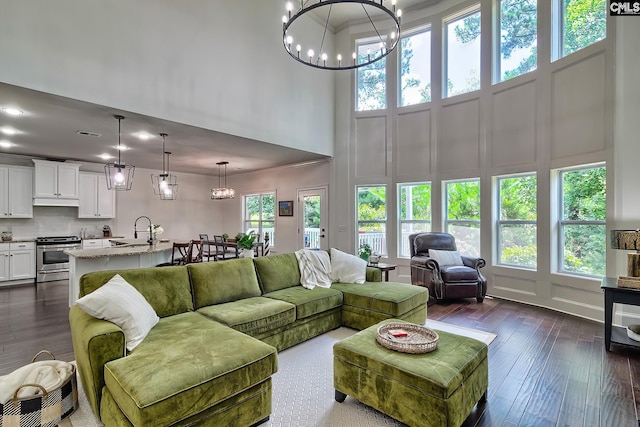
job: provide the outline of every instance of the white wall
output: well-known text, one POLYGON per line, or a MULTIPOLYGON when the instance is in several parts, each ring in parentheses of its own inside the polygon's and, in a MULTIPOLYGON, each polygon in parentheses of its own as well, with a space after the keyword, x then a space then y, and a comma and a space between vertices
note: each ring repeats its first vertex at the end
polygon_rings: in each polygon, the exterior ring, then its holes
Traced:
POLYGON ((312 69, 291 59, 282 46, 282 16, 285 10, 281 0, 195 0, 179 2, 169 0, 105 1, 59 0, 54 2, 33 0, 3 0, 0 9, 0 81, 84 101, 236 135, 331 156, 333 152, 333 73, 312 69))
MULTIPOLYGON (((618 165, 613 162, 614 135, 613 130, 615 25, 619 20, 609 19, 609 34, 606 40, 558 61, 550 62, 550 8, 539 9, 538 66, 536 71, 499 84, 491 84, 491 37, 483 37, 481 43, 483 59, 480 69, 482 90, 445 99, 441 99, 443 19, 475 2, 443 2, 433 8, 403 15, 403 30, 430 24, 432 41, 431 62, 432 103, 398 108, 397 103, 397 51, 388 57, 387 76, 387 109, 380 111, 354 112, 355 80, 351 74, 338 76, 336 82, 336 154, 332 176, 332 215, 339 223, 333 229, 334 244, 355 249, 355 186, 361 184, 387 184, 387 238, 390 261, 399 265, 393 275, 395 280, 410 282, 409 259, 397 257, 397 224, 396 184, 423 181, 432 181, 432 230, 443 230, 442 180, 481 178, 481 254, 488 261, 484 273, 489 281, 489 294, 597 319, 603 319, 603 301, 599 279, 556 274, 552 236, 555 231, 552 220, 551 171, 556 168, 606 161, 609 177, 610 220, 614 218, 613 203, 619 195, 613 184, 618 165), (502 267, 495 265, 493 246, 494 222, 491 177, 518 172, 538 172, 538 271, 502 267)), ((353 45, 358 37, 371 36, 361 26, 343 30, 337 38, 339 44, 353 45)), ((491 28, 492 3, 486 0, 481 6, 483 28, 491 28)), ((638 40, 636 33, 628 35, 629 45, 638 40)), ((631 56, 631 46, 627 51, 615 53, 631 56)), ((630 158, 624 148, 622 157, 630 158)))
MULTIPOLYGON (((640 19, 618 19, 616 21, 616 76, 614 135, 614 155, 615 173, 613 178, 614 192, 614 200, 613 209, 610 209, 611 229, 637 229, 640 225, 640 191, 638 187, 638 159, 640 159, 640 143, 638 135, 638 114, 640 103, 640 85, 637 80, 640 75, 640 57, 637 53, 637 46, 640 39, 640 19)), ((619 314, 613 321, 624 325, 640 323, 640 307, 618 305, 619 314)), ((626 275, 627 263, 626 251, 618 250, 610 250, 615 261, 608 265, 608 276, 626 275)))
MULTIPOLYGON (((299 203, 296 199, 298 190, 324 187, 328 187, 330 179, 331 161, 323 161, 303 166, 287 166, 231 176, 228 180, 228 184, 235 189, 236 193, 235 199, 231 200, 211 201, 222 208, 223 216, 221 223, 214 225, 215 234, 221 234, 225 232, 232 236, 243 230, 242 221, 242 196, 252 194, 276 191, 276 203, 281 200, 294 200, 294 216, 276 216, 276 238, 275 245, 272 251, 276 253, 287 253, 292 252, 300 248, 298 244, 298 223, 300 216, 298 211, 299 203)), ((332 225, 330 220, 328 226, 331 231, 332 225)), ((328 210, 332 210, 331 203, 328 210)), ((330 238, 328 244, 332 245, 330 238)))

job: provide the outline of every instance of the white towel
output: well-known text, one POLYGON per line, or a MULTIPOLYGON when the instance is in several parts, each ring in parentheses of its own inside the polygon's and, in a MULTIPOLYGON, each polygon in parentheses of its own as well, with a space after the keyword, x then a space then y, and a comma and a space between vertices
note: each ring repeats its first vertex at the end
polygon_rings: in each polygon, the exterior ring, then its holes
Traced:
MULTIPOLYGON (((6 403, 10 400, 17 389, 24 384, 38 384, 45 388, 48 392, 52 391, 61 386, 69 377, 73 371, 73 365, 67 362, 55 360, 48 360, 44 361, 38 361, 24 366, 5 376, 0 376, 0 402, 6 403)), ((42 393, 41 389, 37 387, 23 387, 18 394, 18 398, 28 398, 42 393)))
POLYGON ((331 265, 329 256, 326 251, 308 250, 303 249, 295 252, 296 257, 298 261, 301 275, 301 285, 308 289, 312 289, 316 286, 327 288, 331 286, 332 282, 331 277, 331 265))

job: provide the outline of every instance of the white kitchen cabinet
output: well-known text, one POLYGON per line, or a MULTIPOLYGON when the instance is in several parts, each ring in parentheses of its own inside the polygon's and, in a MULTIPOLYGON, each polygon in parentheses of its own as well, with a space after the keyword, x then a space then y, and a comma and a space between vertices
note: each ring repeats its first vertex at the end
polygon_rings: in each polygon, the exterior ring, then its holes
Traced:
POLYGON ((0 281, 9 281, 10 270, 9 263, 10 257, 9 244, 0 244, 0 281))
POLYGON ((82 249, 101 249, 105 246, 104 245, 103 239, 83 239, 82 242, 82 249))
POLYGON ((0 218, 33 218, 33 168, 17 166, 0 165, 0 218))
POLYGON ((35 166, 34 181, 34 205, 39 206, 78 206, 79 188, 79 170, 80 164, 75 163, 57 162, 38 160, 33 159, 35 166))
POLYGON ((107 190, 106 177, 102 174, 79 172, 79 201, 78 218, 115 218, 115 191, 107 190))
POLYGON ((0 244, 0 281, 18 280, 25 279, 34 279, 36 275, 35 256, 35 244, 32 242, 13 242, 9 243, 0 244))

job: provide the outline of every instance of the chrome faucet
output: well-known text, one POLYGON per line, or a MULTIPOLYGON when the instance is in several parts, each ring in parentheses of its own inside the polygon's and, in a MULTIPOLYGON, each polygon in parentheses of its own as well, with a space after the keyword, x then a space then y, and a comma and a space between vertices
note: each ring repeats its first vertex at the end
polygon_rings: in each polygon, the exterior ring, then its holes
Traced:
POLYGON ((148 220, 149 224, 149 229, 148 227, 149 233, 149 239, 146 241, 151 245, 153 244, 153 240, 152 223, 149 217, 145 216, 140 216, 135 220, 134 225, 134 238, 137 239, 138 235, 137 224, 138 220, 142 218, 146 218, 148 220))

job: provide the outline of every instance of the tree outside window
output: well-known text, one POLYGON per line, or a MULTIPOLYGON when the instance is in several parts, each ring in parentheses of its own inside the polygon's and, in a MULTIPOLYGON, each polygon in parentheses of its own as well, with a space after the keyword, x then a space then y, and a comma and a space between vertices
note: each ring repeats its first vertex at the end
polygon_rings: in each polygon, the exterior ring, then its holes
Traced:
POLYGON ((445 182, 445 198, 446 204, 445 229, 455 237, 457 249, 463 254, 476 257, 480 256, 480 179, 472 179, 474 180, 455 181, 445 182))
POLYGON ((499 14, 500 31, 499 38, 499 59, 497 77, 497 81, 504 81, 529 72, 535 70, 537 66, 537 0, 501 0, 499 14))
MULTIPOLYGON (((358 68, 356 73, 357 85, 357 94, 356 111, 362 111, 386 109, 386 57, 385 57, 369 65, 358 68)), ((357 43, 356 47, 358 58, 358 62, 366 62, 369 57, 373 57, 374 53, 380 47, 380 40, 374 41, 364 41, 357 43)))
POLYGON ((560 270, 564 272, 596 276, 604 276, 606 271, 606 166, 598 166, 579 169, 560 170, 559 179, 561 199, 560 226, 560 270))
POLYGON ((480 89, 480 47, 481 15, 479 10, 475 10, 464 16, 445 22, 446 73, 444 73, 447 83, 444 87, 444 97, 448 97, 466 93, 480 89))
POLYGON ((269 232, 270 245, 275 245, 275 193, 265 193, 261 194, 247 195, 243 197, 244 205, 244 228, 243 232, 247 233, 253 230, 260 236, 260 241, 264 241, 265 233, 269 232))
POLYGON ((529 268, 537 268, 537 179, 535 174, 522 175, 498 178, 497 182, 499 193, 498 247, 498 264, 529 268))
POLYGON ((431 31, 428 29, 423 29, 401 38, 400 43, 400 99, 399 106, 406 106, 429 102, 431 101, 430 63, 431 53, 431 31))
POLYGON ((415 183, 411 184, 398 184, 398 202, 399 210, 398 257, 410 257, 409 239, 409 235, 421 232, 427 232, 431 231, 431 183, 415 183))
POLYGON ((606 0, 556 0, 558 7, 562 9, 556 14, 561 30, 557 32, 561 35, 562 39, 556 42, 561 46, 556 59, 566 56, 601 40, 606 37, 606 26, 607 4, 606 0))
POLYGON ((364 244, 368 244, 371 248, 373 252, 381 255, 387 254, 386 235, 386 223, 387 219, 386 204, 386 186, 381 185, 375 186, 359 186, 356 188, 357 194, 357 248, 364 244))

